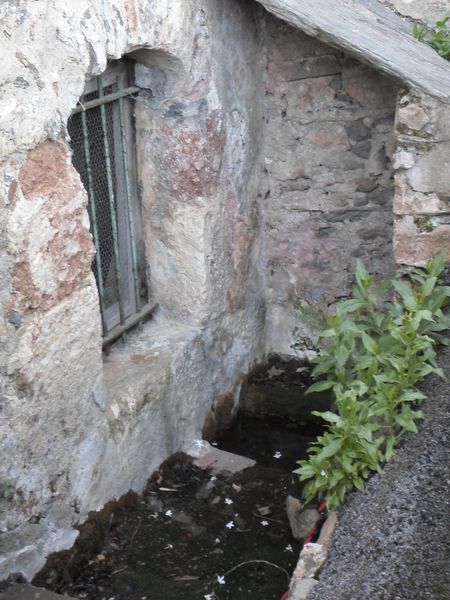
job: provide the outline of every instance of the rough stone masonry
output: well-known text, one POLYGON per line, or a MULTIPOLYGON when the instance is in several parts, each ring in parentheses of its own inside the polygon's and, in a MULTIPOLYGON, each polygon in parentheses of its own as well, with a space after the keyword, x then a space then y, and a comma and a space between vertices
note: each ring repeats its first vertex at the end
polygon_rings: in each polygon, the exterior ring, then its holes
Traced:
MULTIPOLYGON (((31 579, 51 552, 71 546, 87 514, 131 489, 139 491, 161 461, 200 435, 203 423, 226 405, 231 413, 238 402, 240 383, 251 365, 272 352, 307 358, 313 346, 313 333, 297 309, 312 306, 326 310, 337 298, 347 295, 356 256, 381 275, 393 270, 394 260, 419 265, 442 246, 450 253, 449 230, 448 109, 444 84, 430 88, 448 68, 442 59, 429 58, 430 79, 421 89, 417 74, 409 78, 403 62, 393 52, 391 61, 378 62, 372 49, 358 46, 350 27, 347 32, 351 47, 321 13, 321 28, 300 30, 296 18, 273 16, 252 0, 113 0, 105 5, 89 0, 5 0, 0 7, 1 74, 0 79, 0 308, 0 578, 18 570, 31 579), (159 307, 153 319, 103 355, 97 286, 91 268, 93 249, 85 190, 72 163, 66 124, 88 80, 104 71, 109 61, 132 58, 135 82, 141 89, 135 104, 137 168, 148 284, 153 300, 159 307), (400 93, 396 110, 397 89, 406 81, 411 89, 400 93)), ((386 36, 395 36, 397 26, 390 22, 386 36)), ((358 10, 368 3, 350 3, 358 10)), ((404 43, 416 53, 419 45, 404 43)))

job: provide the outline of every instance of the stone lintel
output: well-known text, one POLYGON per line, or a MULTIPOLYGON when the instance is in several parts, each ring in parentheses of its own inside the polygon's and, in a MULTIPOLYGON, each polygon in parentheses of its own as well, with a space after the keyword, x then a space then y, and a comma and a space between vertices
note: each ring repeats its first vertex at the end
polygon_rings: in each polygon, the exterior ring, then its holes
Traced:
POLYGON ((266 9, 281 19, 328 44, 343 50, 410 87, 421 90, 450 104, 450 64, 428 46, 415 40, 410 31, 410 24, 394 14, 374 0, 314 0, 258 0, 266 9))

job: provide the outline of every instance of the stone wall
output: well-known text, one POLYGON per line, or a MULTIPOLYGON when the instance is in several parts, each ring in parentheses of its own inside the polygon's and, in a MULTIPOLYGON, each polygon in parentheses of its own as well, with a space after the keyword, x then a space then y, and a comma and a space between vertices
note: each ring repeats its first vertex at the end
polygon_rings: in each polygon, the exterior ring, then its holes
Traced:
POLYGON ((450 128, 450 107, 428 96, 404 92, 399 98, 396 122, 396 150, 394 166, 396 171, 396 190, 394 206, 395 222, 394 249, 397 262, 409 265, 424 266, 428 259, 442 251, 450 258, 450 144, 449 140, 450 128))
MULTIPOLYGON (((252 364, 272 352, 307 357, 314 337, 305 315, 310 307, 325 309, 349 291, 356 258, 362 258, 370 270, 382 276, 392 270, 392 157, 396 85, 370 68, 266 14, 256 3, 233 0, 113 0, 103 7, 89 0, 49 2, 8 0, 1 5, 0 188, 0 432, 2 459, 0 466, 0 577, 16 570, 31 578, 50 552, 71 546, 87 514, 131 489, 141 490, 149 476, 165 458, 199 437, 206 420, 210 431, 236 407, 241 381, 252 364), (142 87, 135 105, 137 164, 149 289, 159 307, 154 318, 103 355, 97 288, 90 268, 93 252, 86 206, 88 197, 72 164, 66 123, 88 80, 104 71, 108 62, 125 56, 135 59, 136 83, 142 87)), ((401 94, 396 127, 396 260, 420 265, 433 250, 448 243, 447 107, 425 95, 401 94)))
POLYGON ((50 3, 41 0, 2 3, 0 134, 1 141, 0 214, 1 289, 0 354, 1 383, 0 432, 2 459, 0 465, 0 577, 18 570, 30 577, 39 569, 50 552, 71 546, 78 532, 72 527, 85 519, 88 512, 131 489, 141 490, 150 474, 168 456, 201 435, 204 420, 223 393, 236 402, 242 375, 261 353, 264 310, 261 280, 255 268, 256 183, 255 172, 262 106, 252 99, 261 97, 260 33, 256 26, 257 5, 236 0, 141 0, 115 0, 104 5, 90 1, 50 3), (102 356, 98 294, 90 267, 93 251, 86 208, 87 195, 71 162, 66 123, 87 81, 105 70, 108 61, 126 55, 137 60, 137 80, 145 88, 135 104, 144 236, 153 298, 160 304, 155 319, 102 356))
MULTIPOLYGON (((395 217, 394 240, 394 250, 395 258, 398 263, 413 266, 424 266, 427 260, 442 251, 450 258, 450 176, 448 166, 450 162, 449 127, 450 109, 447 104, 422 92, 403 90, 399 95, 396 114, 396 150, 394 163, 395 177, 395 190, 394 211, 395 217)), ((413 21, 426 22, 436 21, 449 13, 449 4, 447 0, 378 0, 405 18, 405 28, 410 29, 413 21)))
POLYGON ((393 270, 392 245, 392 209, 393 187, 392 171, 393 131, 397 87, 388 79, 357 61, 268 15, 265 24, 265 44, 267 56, 263 186, 261 192, 263 254, 267 304, 266 351, 302 355, 311 343, 311 328, 300 311, 309 312, 310 307, 325 309, 338 298, 349 294, 356 259, 360 258, 371 272, 382 276, 393 270))

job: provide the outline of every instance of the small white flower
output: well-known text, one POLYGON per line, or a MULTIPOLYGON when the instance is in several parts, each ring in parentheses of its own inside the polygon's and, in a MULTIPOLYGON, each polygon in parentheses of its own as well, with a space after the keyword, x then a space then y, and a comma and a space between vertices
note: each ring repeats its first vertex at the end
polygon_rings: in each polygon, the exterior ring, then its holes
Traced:
POLYGON ((207 600, 213 600, 213 595, 211 594, 206 594, 205 596, 204 594, 204 599, 207 600))
POLYGON ((285 551, 289 552, 293 552, 293 548, 291 544, 290 544, 285 547, 285 551))
POLYGON ((169 550, 173 549, 173 545, 171 544, 169 544, 163 549, 168 550, 169 550))
POLYGON ((218 479, 217 478, 216 476, 212 476, 210 479, 210 482, 214 482, 218 479))
POLYGON ((214 543, 215 545, 216 543, 216 545, 220 543, 220 539, 219 538, 215 538, 214 543))
POLYGON ((324 470, 321 470, 320 475, 328 479, 328 476, 324 470))
POLYGON ((221 584, 222 585, 226 584, 225 583, 225 577, 220 575, 218 576, 217 577, 217 583, 221 584))
POLYGON ((165 514, 168 517, 172 517, 173 515, 173 513, 170 509, 166 511, 165 514))
POLYGON ((263 521, 261 521, 261 525, 264 526, 264 527, 269 526, 269 522, 265 520, 263 521))
POLYGON ((226 524, 226 528, 227 528, 231 530, 235 525, 233 521, 231 521, 226 524))
POLYGON ((195 443, 196 447, 200 450, 204 448, 204 447, 208 445, 208 444, 206 441, 197 439, 194 443, 195 443))
POLYGON ((278 459, 280 459, 282 456, 281 452, 277 451, 276 451, 273 456, 273 458, 278 459))
POLYGON ((226 497, 224 501, 225 503, 225 504, 229 505, 233 504, 233 500, 227 497, 227 499, 226 497))

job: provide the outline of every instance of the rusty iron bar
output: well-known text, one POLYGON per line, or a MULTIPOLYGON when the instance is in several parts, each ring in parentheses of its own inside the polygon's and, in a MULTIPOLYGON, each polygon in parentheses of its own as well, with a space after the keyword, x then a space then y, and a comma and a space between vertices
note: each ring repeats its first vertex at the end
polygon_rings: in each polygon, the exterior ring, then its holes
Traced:
MULTIPOLYGON (((113 249, 115 273, 116 280, 120 322, 121 326, 125 321, 125 315, 123 303, 122 283, 122 278, 118 238, 118 232, 117 217, 111 163, 109 148, 108 134, 106 116, 105 104, 100 104, 100 109, 103 137, 108 193, 108 197, 111 219, 113 243, 113 249)), ((99 96, 100 98, 104 95, 102 79, 100 75, 97 79, 99 96)))

